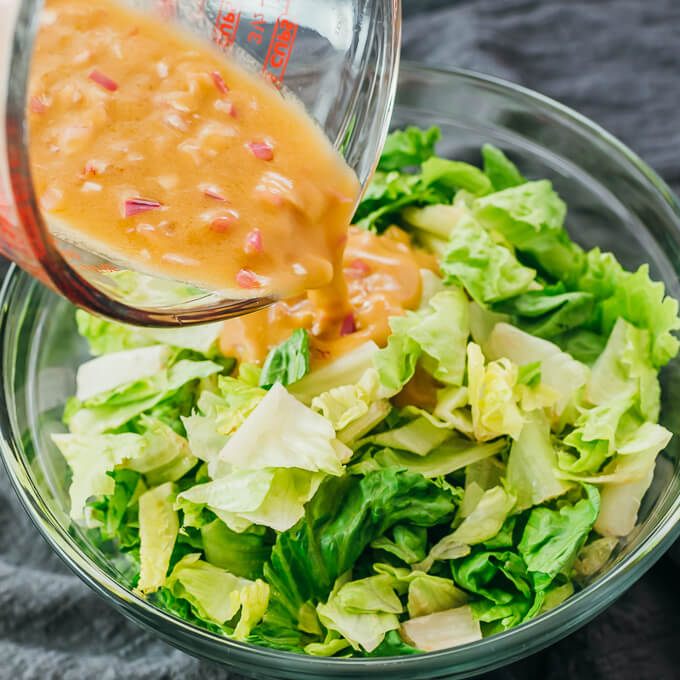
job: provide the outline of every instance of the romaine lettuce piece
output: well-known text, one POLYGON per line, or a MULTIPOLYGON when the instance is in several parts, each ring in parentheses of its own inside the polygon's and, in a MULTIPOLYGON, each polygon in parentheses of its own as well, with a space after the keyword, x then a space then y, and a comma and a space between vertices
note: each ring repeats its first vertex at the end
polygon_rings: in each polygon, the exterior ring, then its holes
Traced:
POLYGON ((482 148, 483 166, 485 173, 492 183, 494 191, 500 191, 526 183, 527 180, 520 174, 516 166, 507 157, 501 150, 489 144, 485 144, 482 148))
POLYGON ((402 636, 417 648, 427 652, 443 650, 480 640, 482 637, 480 625, 468 605, 459 607, 411 619, 403 623, 401 627, 402 636))
POLYGON ((326 601, 338 576, 352 567, 359 556, 371 542, 397 524, 407 522, 413 526, 433 526, 451 520, 455 502, 449 490, 425 479, 420 475, 393 469, 387 469, 368 473, 362 477, 348 476, 327 478, 313 499, 306 505, 304 518, 290 530, 279 535, 273 549, 270 562, 265 565, 265 577, 272 587, 272 601, 285 612, 291 628, 296 628, 300 609, 308 600, 326 601))
POLYGON ((309 335, 305 329, 296 329, 288 339, 270 351, 262 368, 259 380, 259 385, 266 389, 278 382, 285 386, 300 380, 309 370, 309 335))
POLYGON ((304 514, 304 505, 315 493, 323 477, 323 473, 313 473, 293 468, 265 468, 252 470, 234 470, 210 482, 192 487, 181 493, 178 498, 183 501, 206 506, 212 511, 234 532, 243 532, 253 524, 270 527, 278 531, 285 531, 295 524, 304 514))
POLYGON ((486 541, 492 538, 498 533, 515 504, 516 498, 500 485, 485 491, 470 514, 466 516, 451 536, 451 540, 463 544, 472 545, 486 541))
POLYGON ((223 626, 233 619, 241 609, 240 618, 232 637, 242 640, 246 639, 251 629, 263 616, 269 599, 269 586, 261 580, 253 581, 237 577, 200 559, 200 554, 190 554, 183 557, 176 565, 167 579, 166 587, 177 597, 187 600, 200 618, 218 625, 223 626))
POLYGON ((414 571, 409 578, 407 607, 408 613, 411 619, 455 608, 466 604, 468 598, 466 593, 455 586, 451 579, 429 575, 422 572, 414 571))
POLYGON ((337 438, 343 443, 349 446, 354 446, 355 442, 370 432, 376 426, 385 419, 392 409, 391 405, 388 400, 383 399, 370 404, 365 414, 354 420, 337 432, 337 438))
POLYGON ((398 170, 406 167, 419 165, 434 155, 434 148, 436 143, 441 137, 440 129, 434 126, 425 131, 412 126, 402 130, 397 130, 389 134, 386 139, 379 162, 378 168, 383 171, 398 170))
POLYGON ((77 309, 75 315, 78 333, 88 341, 90 353, 95 356, 138 348, 155 344, 155 340, 146 334, 144 328, 123 325, 90 314, 82 309, 77 309))
POLYGON ((601 405, 616 399, 633 398, 639 400, 639 410, 646 420, 657 421, 659 416, 660 404, 660 389, 656 371, 649 362, 650 332, 636 328, 621 318, 616 322, 603 352, 594 364, 585 395, 590 403, 601 405))
POLYGON ((80 402, 85 402, 100 394, 110 392, 123 385, 139 382, 152 377, 167 367, 173 352, 170 347, 163 345, 155 345, 147 347, 108 354, 96 358, 79 365, 76 377, 76 397, 80 402))
POLYGON ((524 419, 516 402, 517 397, 515 393, 518 372, 516 366, 507 359, 499 359, 484 365, 484 357, 479 346, 471 342, 467 349, 468 397, 472 412, 472 419, 475 438, 479 441, 487 441, 506 434, 517 440, 524 424, 524 419))
POLYGON ((527 290, 534 280, 536 272, 522 265, 508 248, 495 242, 479 223, 469 215, 460 220, 451 234, 447 250, 442 259, 440 265, 446 283, 461 285, 475 301, 481 305, 513 297, 527 290))
POLYGON ((147 444, 142 436, 130 433, 117 434, 84 435, 74 434, 52 434, 51 438, 66 460, 71 470, 72 480, 69 489, 71 504, 70 516, 76 520, 83 519, 83 512, 88 498, 94 496, 105 496, 114 493, 114 479, 106 473, 113 471, 115 466, 139 456, 147 444))
POLYGON ((311 404, 312 408, 318 411, 331 422, 335 430, 339 431, 365 416, 373 403, 382 399, 385 392, 381 384, 377 371, 369 367, 356 385, 346 385, 334 388, 318 396, 314 397, 311 404))
POLYGON ((529 515, 518 548, 519 553, 523 558, 536 590, 545 590, 559 573, 568 571, 586 540, 598 516, 600 508, 600 496, 598 491, 593 485, 585 485, 586 497, 571 505, 564 505, 556 511, 546 507, 534 508, 529 515))
POLYGON ((140 422, 145 429, 143 436, 145 445, 142 451, 125 463, 125 467, 144 474, 150 486, 154 486, 178 480, 196 465, 197 459, 191 453, 187 440, 177 434, 169 426, 153 418, 143 417, 140 422))
POLYGON ((489 193, 492 189, 491 181, 479 168, 464 162, 451 160, 435 157, 431 157, 422 163, 422 181, 425 185, 437 187, 442 193, 447 192, 451 194, 458 190, 463 190, 477 196, 482 196, 489 193))
POLYGON ((378 581, 379 577, 370 577, 362 582, 344 583, 345 578, 340 578, 327 602, 317 606, 319 619, 327 629, 338 632, 356 649, 362 648, 368 652, 375 650, 382 641, 386 632, 399 629, 399 617, 394 613, 386 612, 379 608, 384 606, 392 609, 396 606, 402 611, 401 603, 389 586, 378 581), (342 598, 343 589, 352 585, 351 603, 362 603, 362 609, 346 605, 342 598), (391 602, 388 596, 388 591, 392 595, 391 602))
POLYGON ((169 482, 152 489, 141 495, 139 499, 140 570, 138 589, 143 593, 153 593, 165 584, 171 557, 179 531, 179 522, 177 514, 174 509, 174 500, 175 492, 173 483, 169 482))
POLYGON ((649 266, 645 263, 634 273, 625 271, 612 255, 595 248, 586 254, 583 264, 579 267, 573 262, 567 283, 571 290, 582 290, 594 294, 601 302, 599 332, 605 336, 610 334, 618 319, 622 318, 631 324, 650 333, 649 363, 658 369, 678 354, 679 343, 673 332, 680 329, 680 320, 678 316, 678 301, 665 295, 664 283, 651 281, 649 277, 649 266))
POLYGON ((309 406, 315 397, 337 387, 348 385, 353 385, 359 382, 367 370, 373 367, 373 358, 379 347, 373 341, 369 341, 338 359, 324 365, 308 374, 303 378, 289 386, 289 392, 305 404, 309 406))
POLYGON ((442 444, 452 436, 451 431, 435 425, 428 419, 421 416, 400 427, 370 436, 356 444, 360 445, 371 443, 380 446, 404 451, 421 456, 425 456, 430 452, 442 444))
POLYGON ((517 499, 516 510, 520 511, 559 496, 566 492, 569 487, 558 475, 556 453, 551 442, 549 424, 545 416, 536 411, 529 415, 518 439, 513 443, 507 463, 507 481, 517 499))
MULTIPOLYGON (((161 370, 150 377, 121 385, 107 392, 103 392, 83 403, 77 403, 67 411, 64 418, 72 432, 95 434, 118 428, 137 416, 161 403, 173 398, 183 386, 195 380, 206 378, 222 371, 222 365, 209 361, 193 361, 183 358, 167 368, 161 370)), ((100 359, 107 359, 114 355, 106 355, 100 359)))
POLYGON ((206 561, 233 574, 244 578, 253 579, 261 577, 264 563, 269 557, 271 550, 270 532, 262 527, 254 527, 250 530, 240 533, 232 531, 219 518, 199 528, 206 561))
POLYGON ((415 563, 424 559, 427 542, 427 530, 422 527, 412 527, 408 525, 396 525, 392 531, 394 540, 392 540, 386 535, 381 536, 371 543, 371 547, 375 549, 383 550, 390 553, 407 564, 415 563))
POLYGON ((254 470, 266 468, 297 468, 314 472, 321 471, 334 475, 342 474, 344 462, 351 458, 352 452, 336 438, 332 424, 325 418, 301 403, 277 382, 229 440, 220 454, 220 459, 239 468, 254 470))
POLYGON ((397 451, 387 448, 380 450, 374 454, 373 461, 378 468, 387 468, 394 467, 407 469, 412 472, 420 474, 427 478, 434 478, 447 475, 464 468, 468 465, 499 453, 507 448, 507 440, 499 439, 486 443, 477 443, 455 435, 424 456, 403 451, 397 451))
POLYGON ((554 408, 556 415, 561 414, 578 392, 586 383, 590 374, 588 367, 561 351, 557 345, 532 335, 506 323, 499 323, 494 326, 484 350, 489 359, 508 358, 517 365, 521 366, 540 361, 542 383, 558 393, 560 397, 554 408))
POLYGON ((574 578, 579 581, 585 582, 597 574, 605 566, 619 542, 619 538, 612 536, 604 536, 606 537, 597 538, 586 545, 579 551, 573 569, 574 578))
POLYGON ((402 211, 402 218, 411 226, 442 239, 444 243, 448 240, 452 230, 464 213, 460 207, 446 204, 436 204, 422 207, 417 207, 409 206, 402 211))

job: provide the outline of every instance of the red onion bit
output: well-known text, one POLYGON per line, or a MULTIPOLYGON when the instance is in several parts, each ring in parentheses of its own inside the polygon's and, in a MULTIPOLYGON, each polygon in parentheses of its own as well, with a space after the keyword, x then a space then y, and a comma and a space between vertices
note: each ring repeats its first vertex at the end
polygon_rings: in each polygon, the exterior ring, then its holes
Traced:
POLYGON ((208 187, 203 187, 203 193, 206 197, 214 199, 223 202, 227 202, 227 199, 219 193, 216 189, 208 187))
POLYGON ((127 218, 142 213, 148 212, 148 211, 163 207, 162 204, 156 201, 142 198, 133 198, 125 201, 124 208, 124 217, 127 218))
POLYGON ((358 279, 363 278, 368 275, 371 271, 370 267, 361 259, 357 258, 350 263, 349 267, 344 270, 345 275, 353 279, 358 279))
POLYGON ((119 87, 117 83, 107 76, 95 68, 90 74, 89 77, 92 81, 96 83, 105 89, 112 92, 116 91, 119 87))
POLYGON ((259 229, 255 229, 250 232, 246 236, 244 249, 247 254, 253 254, 262 252, 262 237, 261 233, 259 229))
POLYGON ((210 227, 211 230, 218 233, 225 233, 232 227, 236 220, 236 216, 229 214, 217 217, 211 222, 210 227))
POLYGON ((355 321, 354 314, 350 312, 343 320, 340 330, 340 336, 343 337, 351 334, 356 331, 356 325, 355 321))
POLYGON ((42 95, 40 96, 32 96, 30 99, 30 109, 33 113, 40 114, 44 113, 47 109, 46 104, 42 95))
POLYGON ((248 269, 244 268, 237 273, 236 278, 236 282, 239 287, 246 289, 252 289, 260 287, 260 283, 255 273, 248 269))
POLYGON ((251 142, 246 145, 254 156, 260 160, 269 161, 273 160, 274 154, 274 149, 268 142, 251 142))
POLYGON ((229 93, 229 89, 226 84, 219 72, 212 72, 211 76, 218 90, 223 94, 229 93))

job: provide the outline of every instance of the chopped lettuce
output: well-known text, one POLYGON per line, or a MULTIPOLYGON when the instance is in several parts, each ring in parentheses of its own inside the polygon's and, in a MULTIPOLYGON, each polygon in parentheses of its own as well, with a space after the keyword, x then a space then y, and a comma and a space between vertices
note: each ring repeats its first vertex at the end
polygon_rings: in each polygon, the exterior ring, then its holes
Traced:
POLYGON ((233 631, 225 630, 233 635, 236 639, 245 640, 251 629, 263 616, 268 604, 269 586, 261 580, 253 581, 237 577, 200 559, 200 554, 189 554, 182 558, 176 565, 167 579, 165 587, 176 597, 188 601, 198 617, 223 627, 234 618, 240 609, 240 620, 233 631))
MULTIPOLYGON (((310 362, 310 341, 316 330, 293 329, 289 338, 270 351, 262 367, 219 355, 220 323, 171 329, 135 328, 76 312, 77 325, 95 357, 78 369, 76 395, 67 402, 63 418, 70 432, 51 436, 69 466, 71 515, 126 582, 160 608, 213 633, 279 650, 322 656, 381 658, 445 649, 511 628, 555 607, 607 569, 619 541, 631 534, 670 432, 658 423, 661 402, 658 372, 678 351, 678 306, 643 268, 627 273, 611 254, 580 249, 564 230, 566 207, 548 180, 528 181, 499 148, 482 148, 483 169, 434 155, 440 131, 412 128, 389 135, 378 169, 354 217, 358 226, 377 232, 398 227, 440 263, 420 269, 421 295, 403 314, 389 318, 389 333, 331 361, 310 362)), ((124 272, 110 276, 111 285, 147 306, 205 294, 182 284, 124 272)))
POLYGON ((467 605, 410 619, 403 624, 401 628, 402 635, 415 647, 424 651, 437 651, 473 642, 482 638, 482 634, 478 620, 473 615, 471 608, 467 605))
POLYGON ((483 168, 493 187, 496 192, 523 184, 527 181, 520 173, 517 168, 507 157, 501 150, 489 144, 485 144, 482 148, 483 164, 483 168))
POLYGON ((188 359, 182 359, 150 376, 139 380, 135 380, 98 394, 94 397, 83 402, 77 402, 69 407, 64 419, 73 433, 100 433, 119 428, 137 416, 165 401, 174 398, 183 386, 195 380, 203 379, 222 371, 224 367, 214 362, 205 360, 195 361, 188 359))
POLYGON ((373 357, 379 349, 374 342, 369 341, 341 357, 313 371, 300 380, 290 385, 289 390, 294 396, 305 404, 310 405, 315 397, 337 387, 348 385, 353 385, 359 382, 367 370, 373 367, 373 357))
POLYGON ((535 412, 528 417, 519 437, 513 444, 508 458, 507 469, 507 481, 516 498, 516 510, 520 511, 560 496, 566 492, 569 487, 561 478, 557 466, 557 457, 551 441, 549 424, 545 417, 535 412))
POLYGON ((445 283, 461 285, 473 299, 481 305, 506 299, 526 291, 534 280, 536 272, 520 263, 509 249, 495 241, 476 220, 469 216, 465 216, 457 224, 450 237, 447 249, 440 264, 444 277, 445 283))
POLYGON ((488 359, 507 358, 517 365, 521 366, 540 361, 541 382, 560 396, 555 406, 556 415, 561 414, 587 382, 589 375, 588 367, 574 359, 554 344, 525 332, 509 324, 502 322, 495 325, 484 348, 488 359))
POLYGON ((297 468, 314 472, 322 471, 334 475, 342 474, 343 465, 351 456, 351 451, 335 437, 335 432, 332 423, 297 400, 277 382, 227 442, 219 456, 221 460, 243 469, 256 470, 267 468, 297 468))
POLYGON ((192 350, 210 356, 216 353, 218 342, 224 322, 219 322, 192 326, 173 328, 134 327, 103 319, 81 310, 76 310, 76 318, 79 334, 88 340, 90 351, 93 355, 107 354, 160 343, 165 345, 192 350))
POLYGON ((145 448, 144 438, 132 433, 114 434, 89 435, 69 434, 53 434, 51 438, 66 460, 71 470, 72 480, 69 489, 71 504, 70 514, 73 519, 82 519, 87 499, 93 496, 102 496, 114 494, 114 480, 108 473, 113 471, 116 466, 127 460, 136 458, 145 448))
POLYGON ((419 165, 434 155, 434 146, 441 136, 440 131, 436 126, 424 131, 414 126, 392 132, 386 139, 378 166, 379 170, 385 171, 398 170, 405 167, 419 165))
POLYGON ((515 388, 518 374, 517 368, 510 360, 502 358, 484 365, 484 357, 479 346, 471 342, 467 349, 468 397, 471 407, 474 435, 478 441, 487 441, 506 434, 517 440, 522 430, 524 419, 516 402, 515 388))
POLYGON ((285 386, 298 381, 309 372, 309 337, 306 329, 297 329, 292 334, 290 338, 271 350, 268 355, 262 368, 259 380, 260 386, 268 389, 277 382, 285 386))
POLYGON ((168 482, 142 494, 139 499, 140 562, 141 566, 138 588, 142 593, 149 593, 154 592, 164 585, 172 554, 179 529, 179 523, 177 514, 174 509, 174 499, 175 491, 172 483, 168 482))
POLYGON ((402 612, 402 605, 391 586, 389 577, 379 575, 359 581, 344 583, 345 577, 338 580, 326 603, 317 605, 317 610, 320 621, 327 629, 338 632, 356 649, 362 648, 368 652, 374 651, 382 641, 387 631, 399 629, 400 622, 396 614, 402 612))

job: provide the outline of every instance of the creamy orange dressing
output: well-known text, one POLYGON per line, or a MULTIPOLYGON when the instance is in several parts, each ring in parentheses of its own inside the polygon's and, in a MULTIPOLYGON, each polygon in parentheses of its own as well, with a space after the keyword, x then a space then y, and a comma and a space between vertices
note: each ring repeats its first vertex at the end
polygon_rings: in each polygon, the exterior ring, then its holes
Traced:
POLYGON ((358 180, 299 105, 283 98, 273 86, 167 26, 103 0, 46 0, 51 22, 40 29, 33 57, 29 96, 30 152, 34 181, 51 229, 64 238, 130 268, 189 282, 213 290, 235 290, 244 295, 272 294, 287 297, 330 284, 359 191, 358 180))
POLYGON ((405 311, 417 308, 421 297, 421 282, 420 269, 426 267, 437 271, 436 259, 412 249, 407 234, 395 227, 389 228, 381 237, 351 226, 342 262, 342 276, 336 283, 335 293, 329 288, 322 294, 316 291, 283 302, 279 302, 264 310, 225 322, 220 345, 221 352, 245 362, 262 364, 270 349, 287 339, 297 327, 309 330, 312 363, 316 363, 335 358, 372 339, 380 346, 385 346, 390 331, 388 321, 390 316, 403 315, 405 311))

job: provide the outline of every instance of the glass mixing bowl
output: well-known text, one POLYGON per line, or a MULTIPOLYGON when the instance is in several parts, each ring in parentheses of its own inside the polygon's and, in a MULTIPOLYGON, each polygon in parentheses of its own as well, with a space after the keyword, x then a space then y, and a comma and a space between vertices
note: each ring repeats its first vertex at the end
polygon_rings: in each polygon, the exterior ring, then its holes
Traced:
MULTIPOLYGON (((53 548, 82 579, 128 617, 183 650, 229 666, 253 677, 302 679, 357 678, 428 679, 469 677, 528 655, 580 627, 618 597, 656 561, 677 536, 680 513, 680 478, 677 458, 680 439, 677 435, 657 464, 655 480, 642 505, 639 526, 621 545, 595 580, 557 608, 513 630, 451 650, 408 657, 376 659, 322 659, 269 650, 219 637, 158 610, 132 592, 124 560, 90 545, 84 532, 69 521, 65 462, 49 440, 50 433, 64 430, 60 417, 66 397, 74 393, 76 367, 87 357, 85 343, 76 333, 73 307, 15 267, 8 275, 0 297, 0 343, 2 350, 2 401, 0 419, 2 457, 15 488, 32 519, 53 548)), ((443 138, 438 150, 442 155, 479 162, 479 146, 488 141, 506 150, 529 177, 549 177, 569 206, 567 227, 584 247, 598 245, 613 252, 628 269, 649 262, 652 276, 665 282, 669 294, 680 298, 680 206, 666 185, 628 149, 589 121, 549 99, 501 81, 464 72, 431 70, 408 64, 402 68, 393 125, 440 125, 443 138)), ((662 423, 680 434, 680 414, 674 394, 680 391, 680 361, 675 360, 662 373, 663 402, 662 423)))

